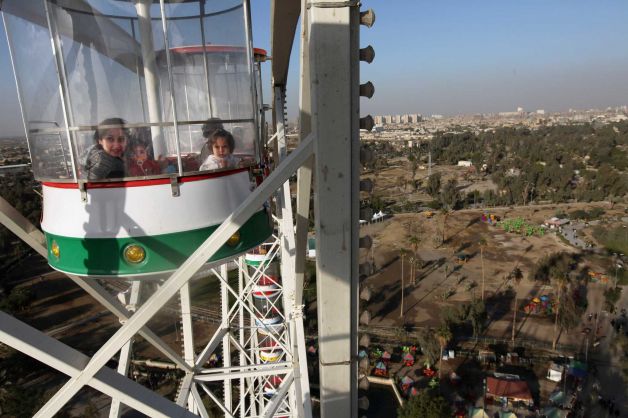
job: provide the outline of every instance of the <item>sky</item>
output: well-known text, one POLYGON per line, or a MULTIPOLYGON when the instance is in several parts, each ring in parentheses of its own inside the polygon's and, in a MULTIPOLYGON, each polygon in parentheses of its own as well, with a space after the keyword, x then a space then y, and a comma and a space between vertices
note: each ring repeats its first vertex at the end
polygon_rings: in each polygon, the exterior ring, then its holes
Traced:
MULTIPOLYGON (((372 64, 361 63, 361 83, 370 80, 376 86, 373 99, 361 99, 361 113, 374 115, 411 113, 448 115, 508 111, 521 107, 527 110, 543 109, 553 111, 628 105, 628 0, 527 0, 523 1, 485 0, 466 1, 462 0, 364 0, 362 8, 372 8, 377 16, 373 28, 361 27, 361 46, 372 45, 377 55, 372 64)), ((0 21, 0 137, 23 133, 14 82, 10 67, 4 30, 0 21)), ((266 0, 252 0, 254 45, 270 51, 270 2, 266 0)), ((290 67, 288 90, 289 117, 294 118, 298 111, 298 48, 295 47, 290 67)), ((266 102, 271 101, 268 92, 270 63, 264 69, 266 102)))

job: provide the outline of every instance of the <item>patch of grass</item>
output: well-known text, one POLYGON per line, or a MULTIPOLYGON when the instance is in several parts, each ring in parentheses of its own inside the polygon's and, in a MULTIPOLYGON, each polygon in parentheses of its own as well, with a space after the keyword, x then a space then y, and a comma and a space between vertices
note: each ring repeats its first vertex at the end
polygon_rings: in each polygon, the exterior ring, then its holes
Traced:
POLYGON ((628 254, 628 228, 624 228, 622 225, 614 228, 606 228, 599 226, 593 229, 593 237, 600 242, 608 250, 612 252, 619 253, 628 254))

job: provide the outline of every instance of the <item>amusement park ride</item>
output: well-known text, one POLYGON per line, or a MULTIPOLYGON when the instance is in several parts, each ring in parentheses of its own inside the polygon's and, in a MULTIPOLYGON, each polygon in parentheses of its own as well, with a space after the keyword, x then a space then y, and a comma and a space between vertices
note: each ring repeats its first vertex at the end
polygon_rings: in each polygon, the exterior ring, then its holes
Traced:
POLYGON ((0 221, 121 320, 121 327, 91 358, 0 311, 0 341, 68 375, 69 379, 37 413, 38 417, 53 417, 85 384, 111 397, 110 417, 118 417, 123 404, 151 417, 208 417, 207 403, 214 403, 228 417, 312 417, 312 404, 306 356, 302 300, 310 205, 313 200, 317 255, 316 272, 321 416, 358 417, 358 294, 360 274, 370 269, 358 264, 358 249, 370 246, 370 239, 358 239, 359 193, 370 186, 359 181, 360 164, 369 154, 360 150, 359 129, 372 127, 371 117, 359 118, 359 96, 372 97, 372 84, 359 85, 359 62, 373 60, 373 48, 359 49, 359 24, 370 26, 374 21, 373 11, 359 12, 359 1, 271 0, 272 135, 268 138, 261 84, 262 63, 271 59, 265 51, 253 48, 249 0, 2 0, 0 4, 35 178, 43 184, 42 232, 0 197, 0 221), (134 337, 138 334, 184 374, 173 402, 127 378, 134 337), (211 279, 220 282, 221 324, 200 351, 195 351, 190 282, 211 279), (299 19, 301 23, 299 144, 289 152, 285 132, 285 97, 289 60, 299 19), (180 353, 146 327, 148 322, 177 293, 180 299, 184 351, 180 353), (118 281, 129 282, 131 291, 122 303, 103 285, 118 281), (104 175, 93 174, 129 161, 154 171, 110 170, 104 175), (207 366, 211 354, 219 354, 222 360, 215 368, 207 366), (217 143, 227 144, 229 156, 218 156, 217 143), (132 157, 137 147, 146 149, 148 157, 132 157), (142 295, 150 282, 158 286, 152 295, 142 295), (118 360, 117 372, 105 366, 115 356, 118 360), (212 168, 204 163, 215 156, 220 163, 212 168), (290 189, 290 178, 297 173, 296 188, 290 189), (215 394, 216 382, 222 382, 222 394, 215 394))

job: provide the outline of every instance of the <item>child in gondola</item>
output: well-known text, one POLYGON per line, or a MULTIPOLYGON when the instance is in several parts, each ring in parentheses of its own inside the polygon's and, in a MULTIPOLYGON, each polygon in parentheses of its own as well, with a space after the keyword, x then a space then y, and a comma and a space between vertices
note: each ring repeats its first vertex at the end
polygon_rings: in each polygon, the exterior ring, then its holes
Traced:
POLYGON ((161 169, 158 162, 149 158, 148 151, 146 145, 142 143, 136 143, 131 150, 132 154, 128 161, 127 175, 131 177, 140 177, 161 174, 161 169))
POLYGON ((211 148, 212 152, 203 162, 200 167, 200 170, 211 170, 231 168, 235 168, 239 164, 239 159, 233 156, 233 152, 235 148, 235 141, 233 135, 224 129, 217 129, 208 137, 208 143, 211 148))

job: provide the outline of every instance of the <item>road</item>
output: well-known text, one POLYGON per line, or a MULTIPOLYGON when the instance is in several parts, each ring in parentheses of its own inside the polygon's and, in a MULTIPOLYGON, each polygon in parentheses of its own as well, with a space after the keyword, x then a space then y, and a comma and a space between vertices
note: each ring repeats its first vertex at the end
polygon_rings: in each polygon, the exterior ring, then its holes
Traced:
POLYGON ((587 248, 586 242, 579 237, 583 236, 578 232, 584 228, 584 224, 578 223, 572 223, 574 224, 566 225, 562 226, 560 231, 565 239, 573 246, 584 249, 587 248))

